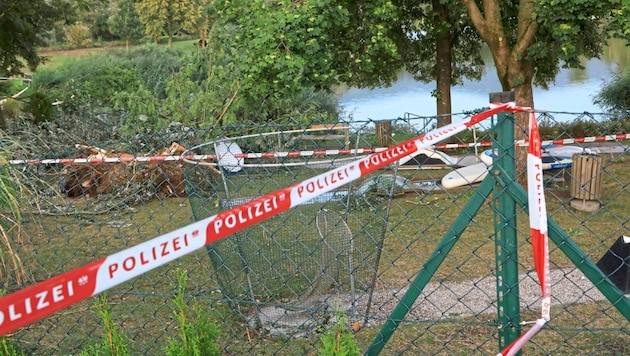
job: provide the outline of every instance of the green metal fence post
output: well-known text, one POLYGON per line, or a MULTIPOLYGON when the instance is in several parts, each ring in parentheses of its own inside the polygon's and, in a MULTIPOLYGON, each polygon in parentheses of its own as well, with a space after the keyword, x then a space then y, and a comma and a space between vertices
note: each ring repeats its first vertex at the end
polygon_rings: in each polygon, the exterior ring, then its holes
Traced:
MULTIPOLYGON (((548 220, 549 238, 574 264, 612 304, 629 322, 630 320, 630 299, 618 288, 614 284, 596 265, 589 257, 554 220, 551 216, 548 220)), ((523 187, 512 180, 504 179, 505 175, 495 177, 497 184, 501 184, 507 192, 509 192, 519 206, 526 211, 528 210, 527 201, 527 193, 523 187)))
MULTIPOLYGON (((511 195, 499 184, 495 184, 494 193, 494 220, 496 263, 496 274, 499 338, 499 349, 502 349, 520 336, 520 312, 519 293, 516 212, 516 204, 511 195)), ((502 177, 510 182, 515 180, 514 122, 512 114, 501 113, 497 115, 495 130, 498 136, 493 142, 493 148, 497 154, 493 163, 492 174, 497 176, 502 174, 510 176, 502 177)), ((490 93, 490 102, 504 102, 513 100, 513 92, 490 93)))
POLYGON ((488 176, 482 182, 468 202, 459 214, 432 254, 427 261, 397 305, 365 353, 371 356, 378 355, 382 349, 414 304, 419 296, 453 247, 489 196, 490 196, 494 182, 492 178, 488 176))

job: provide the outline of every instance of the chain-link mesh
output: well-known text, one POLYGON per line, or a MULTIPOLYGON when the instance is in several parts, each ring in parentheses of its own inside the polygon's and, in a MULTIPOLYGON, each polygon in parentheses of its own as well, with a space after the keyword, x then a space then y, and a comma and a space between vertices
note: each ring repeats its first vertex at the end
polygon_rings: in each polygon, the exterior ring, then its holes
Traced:
MULTIPOLYGON (((436 152, 429 150, 402 165, 386 168, 222 240, 206 248, 109 290, 107 296, 115 323, 122 329, 133 354, 161 353, 178 326, 174 313, 175 268, 188 271, 187 301, 198 303, 220 327, 219 344, 224 354, 316 354, 321 330, 334 323, 335 312, 343 311, 356 326, 354 336, 363 352, 372 347, 386 322, 397 321, 397 327, 380 354, 492 354, 498 352, 507 327, 520 334, 536 319, 540 308, 540 289, 533 263, 526 212, 518 203, 519 193, 508 184, 477 183, 446 189, 441 184, 443 176, 481 161, 478 155, 490 147, 468 145, 495 139, 487 122, 475 131, 463 133, 436 152), (495 231, 503 229, 498 213, 501 194, 516 195, 516 256, 503 256, 495 231), (506 288, 519 296, 518 319, 506 320, 502 291, 507 287, 497 275, 504 261, 516 262, 516 284, 506 288), (350 234, 319 233, 317 224, 321 212, 328 212, 337 232, 347 225, 350 234), (419 287, 417 299, 405 299, 406 292, 419 287), (401 307, 409 309, 400 319, 392 312, 401 307)), ((197 221, 246 201, 309 178, 362 155, 384 141, 375 133, 375 122, 356 122, 338 127, 289 125, 263 128, 253 125, 178 131, 114 142, 77 142, 55 149, 41 143, 13 149, 15 159, 50 159, 46 164, 13 164, 19 171, 21 219, 20 231, 11 230, 11 251, 3 247, 4 290, 8 293, 197 221), (243 156, 235 152, 231 160, 203 157, 223 152, 216 142, 237 143, 243 156), (119 157, 119 163, 68 163, 57 159, 119 157), (188 149, 186 160, 141 160, 137 157, 178 156, 188 149), (11 260, 23 266, 24 274, 9 264, 11 260)), ((602 137, 630 132, 626 119, 610 115, 547 113, 538 116, 543 140, 562 140, 597 154, 598 169, 574 171, 572 167, 545 169, 546 195, 550 224, 552 297, 551 321, 524 349, 525 354, 625 354, 630 353, 628 296, 629 286, 628 213, 630 166, 626 136, 602 137), (614 284, 613 291, 597 277, 600 270, 583 261, 599 266, 614 284), (574 200, 597 203, 591 211, 574 200), (581 137, 599 137, 586 142, 581 137)), ((104 328, 89 299, 8 335, 27 353, 37 355, 78 354, 103 335, 104 328)), ((390 122, 385 133, 393 143, 418 135, 413 120, 432 119, 408 117, 390 122)), ((518 174, 526 163, 516 162, 518 174)))

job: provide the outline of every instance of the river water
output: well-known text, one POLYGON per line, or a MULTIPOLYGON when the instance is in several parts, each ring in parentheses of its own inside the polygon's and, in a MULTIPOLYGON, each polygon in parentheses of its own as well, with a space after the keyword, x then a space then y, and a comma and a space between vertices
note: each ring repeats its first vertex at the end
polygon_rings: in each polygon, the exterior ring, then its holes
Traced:
MULTIPOLYGON (((534 101, 536 109, 558 112, 581 112, 598 113, 604 110, 593 103, 593 98, 601 89, 603 84, 610 79, 617 70, 630 68, 630 51, 622 41, 613 41, 606 48, 601 58, 583 61, 584 69, 563 69, 556 78, 555 83, 549 86, 548 90, 537 87, 534 88, 534 101)), ((435 82, 429 83, 416 82, 408 72, 402 72, 391 87, 370 89, 360 88, 349 88, 341 92, 339 99, 345 111, 344 116, 348 121, 379 120, 389 120, 405 116, 406 113, 422 116, 431 116, 436 114, 435 100, 430 94, 435 88, 435 82)), ((452 113, 458 113, 486 107, 489 101, 489 93, 502 91, 493 65, 487 65, 482 81, 466 81, 463 86, 452 87, 452 113)), ((491 58, 488 52, 484 57, 487 63, 491 63, 491 58)))

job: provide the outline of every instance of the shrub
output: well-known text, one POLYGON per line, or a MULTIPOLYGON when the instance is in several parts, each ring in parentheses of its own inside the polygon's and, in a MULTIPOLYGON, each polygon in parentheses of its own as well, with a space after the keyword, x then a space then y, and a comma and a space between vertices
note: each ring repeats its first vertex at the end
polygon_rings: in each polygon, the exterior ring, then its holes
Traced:
POLYGON ((604 109, 614 112, 623 112, 630 111, 630 71, 623 72, 619 70, 608 82, 604 84, 599 92, 595 97, 593 101, 596 105, 598 105, 604 109))
POLYGON ((79 23, 79 24, 70 25, 64 28, 64 31, 66 39, 69 44, 74 47, 79 47, 86 46, 92 43, 90 29, 88 26, 79 23))
POLYGON ((54 117, 53 118, 54 111, 51 100, 44 93, 38 92, 34 92, 27 98, 28 104, 23 106, 23 112, 31 115, 33 123, 40 123, 49 121, 53 121, 54 117))

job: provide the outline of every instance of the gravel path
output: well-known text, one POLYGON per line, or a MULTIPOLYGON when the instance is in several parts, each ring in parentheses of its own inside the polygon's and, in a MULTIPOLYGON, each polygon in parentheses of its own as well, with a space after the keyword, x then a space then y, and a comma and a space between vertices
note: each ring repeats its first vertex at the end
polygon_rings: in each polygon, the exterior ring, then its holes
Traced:
MULTIPOLYGON (((411 321, 450 319, 485 314, 497 314, 496 280, 494 275, 481 278, 457 283, 450 282, 440 283, 434 282, 427 285, 412 306, 404 319, 411 321)), ((577 268, 551 270, 551 282, 552 306, 567 305, 605 300, 603 295, 577 268)), ((262 307, 257 316, 251 315, 249 322, 251 327, 255 327, 256 322, 260 322, 271 334, 298 337, 307 333, 319 323, 314 320, 321 318, 323 314, 297 310, 291 311, 275 306, 262 307)), ((380 326, 390 315, 409 287, 398 289, 382 289, 374 291, 371 301, 369 326, 380 326)), ((541 292, 535 270, 528 273, 519 275, 519 290, 521 310, 530 310, 538 315, 540 310, 541 292)), ((362 322, 367 308, 368 294, 357 295, 354 308, 358 316, 353 318, 352 295, 345 295, 323 296, 320 300, 321 305, 327 304, 329 309, 345 309, 351 322, 362 322)))
MULTIPOLYGON (((482 314, 497 314, 496 280, 494 276, 489 276, 478 279, 456 283, 449 282, 443 283, 429 283, 425 288, 409 311, 406 319, 413 320, 435 320, 452 317, 463 317, 482 314)), ((604 300, 605 298, 583 274, 577 269, 560 269, 551 271, 551 283, 552 305, 566 305, 604 300)), ((541 292, 535 271, 519 275, 519 290, 521 310, 531 309, 536 312, 540 310, 541 292)), ((373 293, 370 315, 376 319, 384 319, 388 316, 409 287, 397 290, 378 290, 373 293)), ((367 296, 361 296, 357 303, 357 310, 364 311, 367 303, 367 296)))

